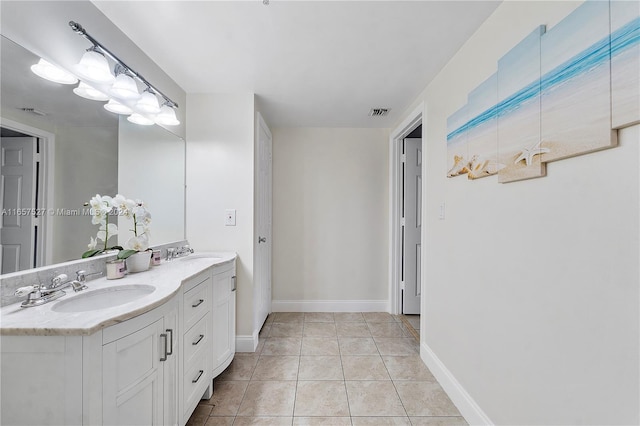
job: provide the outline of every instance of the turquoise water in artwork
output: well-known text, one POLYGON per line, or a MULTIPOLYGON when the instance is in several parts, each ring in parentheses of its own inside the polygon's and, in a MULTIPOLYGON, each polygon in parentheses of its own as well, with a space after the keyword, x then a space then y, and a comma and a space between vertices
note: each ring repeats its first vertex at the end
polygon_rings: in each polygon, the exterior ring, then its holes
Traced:
POLYGON ((549 93, 561 87, 568 82, 575 78, 586 74, 602 65, 607 64, 610 59, 639 44, 640 44, 640 18, 636 18, 590 46, 581 52, 543 75, 540 80, 535 80, 501 101, 472 118, 446 135, 448 141, 487 122, 507 115, 536 99, 543 93, 549 93))

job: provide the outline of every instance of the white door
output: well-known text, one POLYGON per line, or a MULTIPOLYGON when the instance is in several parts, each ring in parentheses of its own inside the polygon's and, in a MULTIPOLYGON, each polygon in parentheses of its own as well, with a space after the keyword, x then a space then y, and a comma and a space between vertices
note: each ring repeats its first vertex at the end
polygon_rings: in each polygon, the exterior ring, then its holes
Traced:
POLYGON ((255 247, 256 258, 254 276, 255 289, 254 293, 255 319, 255 328, 260 329, 271 310, 271 294, 272 220, 272 134, 262 118, 258 113, 257 124, 258 159, 257 172, 257 206, 256 217, 257 221, 255 247))
POLYGON ((403 314, 420 314, 421 266, 421 226, 422 188, 421 176, 422 158, 422 144, 420 138, 405 138, 404 143, 405 157, 403 179, 404 190, 403 203, 404 222, 403 265, 403 280, 404 284, 403 299, 403 314))
POLYGON ((2 137, 1 142, 1 157, 0 164, 2 184, 0 190, 0 199, 2 210, 2 215, 0 245, 2 274, 18 271, 34 267, 34 241, 35 236, 34 221, 36 193, 35 157, 37 138, 29 137, 2 137))

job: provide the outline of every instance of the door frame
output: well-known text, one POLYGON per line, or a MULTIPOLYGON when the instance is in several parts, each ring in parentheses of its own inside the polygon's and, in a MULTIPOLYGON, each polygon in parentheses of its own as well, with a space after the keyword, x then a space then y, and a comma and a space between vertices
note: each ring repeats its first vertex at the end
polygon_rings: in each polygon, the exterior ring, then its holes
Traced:
MULTIPOLYGON (((40 139, 40 161, 43 169, 40 178, 40 186, 41 192, 39 196, 46 208, 50 209, 54 207, 54 197, 55 147, 55 134, 50 132, 5 118, 0 117, 0 124, 2 127, 32 136, 40 139)), ((41 219, 39 225, 41 230, 38 234, 38 238, 37 267, 48 265, 52 263, 53 251, 53 229, 52 222, 53 214, 48 213, 40 216, 41 219)))
MULTIPOLYGON (((256 181, 256 191, 254 201, 256 208, 256 214, 254 220, 254 268, 257 264, 257 258, 259 251, 259 245, 258 238, 260 237, 258 227, 258 199, 260 195, 258 192, 258 184, 257 180, 260 179, 259 150, 261 129, 266 134, 267 138, 271 143, 271 158, 273 158, 273 138, 272 133, 260 112, 256 112, 255 143, 255 169, 254 173, 256 181)), ((253 320, 254 324, 254 350, 258 343, 257 336, 263 324, 263 320, 260 317, 260 308, 262 301, 262 293, 263 289, 256 285, 257 274, 254 273, 254 283, 253 296, 254 316, 253 320)), ((273 205, 271 200, 271 212, 269 212, 270 222, 269 233, 266 237, 271 253, 270 258, 268 282, 272 290, 272 269, 273 249, 272 232, 273 220, 273 205)), ((271 160, 271 198, 273 193, 273 164, 271 160)), ((271 295, 267 307, 267 315, 271 313, 272 307, 271 303, 272 297, 271 295)))
MULTIPOLYGON (((402 140, 422 123, 422 137, 425 133, 424 111, 425 105, 422 101, 390 134, 389 145, 389 195, 389 239, 390 243, 389 250, 389 304, 388 311, 395 315, 402 313, 401 281, 402 261, 402 226, 401 222, 402 216, 402 140)), ((422 164, 424 177, 425 162, 423 157, 422 164)), ((423 139, 423 156, 425 152, 423 139)), ((425 294, 422 287, 421 294, 425 294)), ((424 209, 424 196, 422 201, 424 209)), ((422 234, 424 235, 424 228, 422 234)))

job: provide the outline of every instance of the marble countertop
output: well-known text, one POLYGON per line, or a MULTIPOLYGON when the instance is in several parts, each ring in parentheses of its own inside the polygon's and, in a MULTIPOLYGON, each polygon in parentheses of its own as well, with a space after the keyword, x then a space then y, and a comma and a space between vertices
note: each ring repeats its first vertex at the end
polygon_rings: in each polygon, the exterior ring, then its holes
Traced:
POLYGON ((129 274, 122 279, 110 280, 103 278, 87 281, 88 289, 76 293, 70 288, 65 289, 66 295, 58 299, 36 307, 23 308, 17 303, 0 308, 0 335, 90 335, 101 329, 124 321, 149 311, 166 302, 179 291, 183 281, 213 266, 232 262, 236 257, 236 253, 228 252, 218 253, 199 253, 167 262, 163 261, 160 265, 151 267, 148 271, 129 274), (81 312, 59 312, 55 309, 56 303, 74 298, 93 291, 132 284, 137 285, 150 285, 156 288, 153 292, 131 302, 112 307, 81 312))

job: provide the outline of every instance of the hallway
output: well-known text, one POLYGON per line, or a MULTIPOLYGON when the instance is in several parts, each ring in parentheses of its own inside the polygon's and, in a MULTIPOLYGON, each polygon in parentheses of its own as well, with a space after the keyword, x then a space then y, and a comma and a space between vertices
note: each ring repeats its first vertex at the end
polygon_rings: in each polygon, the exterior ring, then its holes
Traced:
POLYGON ((269 316, 261 331, 259 344, 256 353, 237 353, 233 362, 215 381, 213 398, 202 400, 187 424, 197 426, 262 424, 271 425, 463 425, 467 424, 420 358, 418 342, 399 317, 386 313, 274 313, 269 316))

